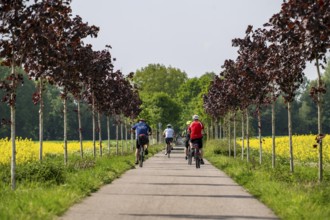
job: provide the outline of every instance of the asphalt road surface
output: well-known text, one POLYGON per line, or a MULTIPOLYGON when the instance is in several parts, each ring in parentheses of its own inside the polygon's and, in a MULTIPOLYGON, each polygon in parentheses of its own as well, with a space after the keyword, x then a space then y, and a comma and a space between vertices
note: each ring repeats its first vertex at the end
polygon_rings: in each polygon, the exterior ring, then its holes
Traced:
POLYGON ((73 206, 59 219, 64 220, 130 220, 147 219, 153 220, 157 219, 162 220, 169 219, 173 220, 196 219, 231 219, 229 220, 240 219, 244 220, 251 219, 279 219, 271 210, 248 193, 224 173, 213 166, 209 162, 204 159, 205 163, 199 170, 193 165, 188 165, 185 159, 182 147, 177 147, 172 151, 170 159, 163 152, 159 153, 148 159, 142 168, 138 167, 128 171, 110 184, 104 186, 98 191, 85 199, 80 203, 73 206))

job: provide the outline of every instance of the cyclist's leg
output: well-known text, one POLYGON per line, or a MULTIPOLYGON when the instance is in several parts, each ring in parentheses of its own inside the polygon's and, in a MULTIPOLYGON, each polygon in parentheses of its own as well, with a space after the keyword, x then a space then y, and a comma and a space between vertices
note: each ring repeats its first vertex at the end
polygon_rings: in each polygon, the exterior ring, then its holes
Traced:
POLYGON ((139 158, 139 142, 137 138, 136 141, 136 150, 135 155, 136 157, 135 164, 138 164, 139 158))
POLYGON ((167 139, 165 136, 165 148, 164 152, 165 150, 165 155, 167 155, 167 149, 168 148, 167 144, 168 146, 167 139))
POLYGON ((203 142, 201 137, 199 140, 198 138, 198 143, 200 151, 201 163, 202 164, 204 164, 203 157, 203 142))
POLYGON ((185 159, 187 160, 189 155, 188 154, 189 141, 188 138, 185 142, 185 159))
POLYGON ((166 147, 167 145, 166 149, 167 153, 170 153, 171 149, 171 138, 166 138, 166 147))
POLYGON ((143 146, 145 146, 145 155, 148 155, 148 149, 149 143, 149 139, 147 136, 147 143, 143 146))
POLYGON ((188 152, 189 142, 189 138, 187 137, 186 136, 185 145, 185 152, 186 158, 187 160, 188 152))
POLYGON ((166 142, 165 149, 165 155, 167 155, 168 150, 170 143, 170 142, 169 138, 165 138, 165 144, 166 142))

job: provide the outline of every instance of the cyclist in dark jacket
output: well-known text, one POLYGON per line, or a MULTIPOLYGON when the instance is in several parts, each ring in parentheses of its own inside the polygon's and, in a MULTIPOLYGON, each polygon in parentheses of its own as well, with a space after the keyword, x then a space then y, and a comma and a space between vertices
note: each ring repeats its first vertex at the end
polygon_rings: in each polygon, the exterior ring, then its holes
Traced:
POLYGON ((141 144, 142 146, 145 145, 146 145, 145 153, 147 156, 148 152, 148 148, 149 140, 148 135, 151 135, 152 131, 152 130, 148 124, 146 123, 144 119, 140 119, 138 123, 135 124, 132 128, 133 131, 134 129, 136 136, 136 150, 135 154, 136 158, 135 164, 138 164, 139 160, 138 162, 139 157, 138 157, 141 144))

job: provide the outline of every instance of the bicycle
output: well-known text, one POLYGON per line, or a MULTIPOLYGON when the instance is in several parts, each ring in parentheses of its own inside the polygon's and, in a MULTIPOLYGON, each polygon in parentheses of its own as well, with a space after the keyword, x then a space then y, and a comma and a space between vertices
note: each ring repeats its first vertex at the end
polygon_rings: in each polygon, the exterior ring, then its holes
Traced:
POLYGON ((143 167, 143 165, 145 154, 145 150, 144 146, 147 145, 147 141, 148 143, 146 135, 141 134, 140 136, 139 134, 139 147, 140 145, 139 150, 139 167, 143 167))
POLYGON ((172 146, 172 142, 168 141, 166 149, 168 157, 169 159, 170 157, 172 146))
POLYGON ((169 141, 166 145, 167 158, 168 156, 168 158, 172 157, 170 156, 171 154, 171 144, 169 141))
POLYGON ((144 145, 140 145, 139 160, 139 167, 143 167, 143 163, 145 154, 144 149, 144 145))
POLYGON ((170 158, 171 151, 173 148, 172 143, 173 145, 173 138, 165 138, 166 147, 165 148, 165 155, 168 155, 168 158, 170 158))
POLYGON ((187 150, 188 152, 187 153, 188 161, 188 165, 191 165, 192 163, 193 152, 191 147, 191 143, 189 143, 187 150))
POLYGON ((189 149, 188 164, 190 164, 191 166, 192 161, 192 157, 194 156, 196 168, 200 168, 201 162, 201 153, 198 143, 192 143, 191 146, 192 144, 191 148, 193 149, 189 149))

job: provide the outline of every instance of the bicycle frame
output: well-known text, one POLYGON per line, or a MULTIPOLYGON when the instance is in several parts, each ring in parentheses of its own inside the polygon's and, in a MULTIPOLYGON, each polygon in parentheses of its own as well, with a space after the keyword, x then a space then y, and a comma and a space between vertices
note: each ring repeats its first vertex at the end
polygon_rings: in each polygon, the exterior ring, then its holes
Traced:
POLYGON ((143 167, 144 155, 145 155, 144 150, 144 145, 140 145, 139 152, 139 166, 142 167, 143 167))
POLYGON ((192 146, 191 147, 192 143, 189 143, 187 150, 188 152, 187 151, 188 159, 188 164, 191 165, 192 163, 192 153, 193 155, 192 146))
MULTIPOLYGON (((195 160, 196 168, 200 168, 201 160, 201 154, 199 146, 197 143, 191 143, 192 146, 190 147, 193 148, 189 151, 191 151, 191 155, 193 151, 194 152, 194 156, 195 160)), ((192 160, 192 155, 191 157, 192 160)))
POLYGON ((164 139, 166 140, 166 147, 165 151, 166 149, 166 153, 168 157, 169 158, 170 158, 170 154, 172 149, 173 139, 172 141, 164 139))
POLYGON ((167 149, 166 149, 168 157, 169 158, 170 158, 171 148, 171 142, 168 142, 167 145, 167 149))

